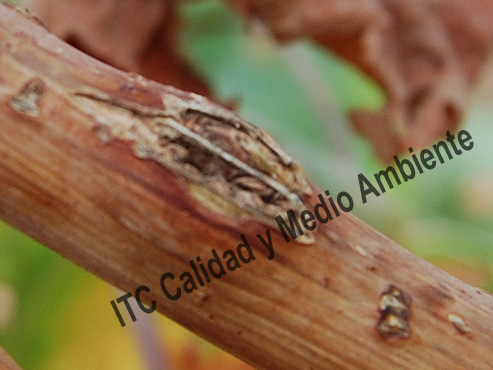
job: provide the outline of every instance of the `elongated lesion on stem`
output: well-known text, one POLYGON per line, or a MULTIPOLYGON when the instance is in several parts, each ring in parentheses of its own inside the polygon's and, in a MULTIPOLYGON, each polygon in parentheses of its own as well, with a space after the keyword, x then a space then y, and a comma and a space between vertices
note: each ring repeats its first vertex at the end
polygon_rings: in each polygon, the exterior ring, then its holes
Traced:
MULTIPOLYGON (((306 207, 304 201, 312 193, 308 182, 299 165, 290 158, 271 137, 262 130, 203 98, 192 94, 188 100, 165 98, 162 108, 151 108, 107 96, 79 92, 72 95, 77 105, 92 116, 101 125, 96 130, 105 143, 114 138, 133 142, 134 152, 140 158, 151 159, 184 177, 191 186, 191 192, 201 204, 221 214, 244 218, 254 218, 271 227, 276 227, 275 217, 291 209, 299 215, 306 207)), ((303 237, 300 242, 310 244, 313 238, 311 234, 303 237)))

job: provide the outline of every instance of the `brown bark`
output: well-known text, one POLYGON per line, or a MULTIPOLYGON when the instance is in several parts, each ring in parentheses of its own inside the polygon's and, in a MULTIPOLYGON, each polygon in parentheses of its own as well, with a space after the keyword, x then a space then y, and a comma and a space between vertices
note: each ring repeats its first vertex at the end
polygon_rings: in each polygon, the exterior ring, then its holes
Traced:
POLYGON ((493 321, 493 296, 454 278, 398 246, 356 218, 346 214, 318 228, 305 245, 285 242, 281 234, 270 227, 273 214, 304 207, 312 209, 320 191, 307 183, 299 168, 263 133, 226 110, 202 98, 116 70, 81 53, 50 34, 37 23, 13 9, 0 4, 0 217, 64 256, 125 291, 134 292, 139 285, 147 285, 151 291, 143 295, 147 303, 155 299, 159 311, 254 366, 263 369, 492 369, 493 321), (170 287, 179 287, 178 275, 191 270, 189 262, 199 256, 206 262, 214 248, 220 255, 241 243, 240 234, 244 234, 257 258, 175 301, 165 298, 159 280, 165 271, 177 275, 170 287), (268 261, 266 250, 255 236, 270 228, 276 257, 268 261))
POLYGON ((355 64, 381 85, 387 95, 387 103, 381 112, 353 112, 352 120, 357 130, 370 138, 377 153, 383 160, 389 161, 397 152, 407 152, 408 147, 419 148, 428 145, 448 129, 455 130, 463 117, 469 91, 481 68, 489 57, 493 39, 493 3, 489 1, 435 0, 416 1, 400 0, 338 0, 334 1, 318 0, 227 0, 248 15, 259 17, 270 29, 276 37, 282 40, 309 37, 355 64))

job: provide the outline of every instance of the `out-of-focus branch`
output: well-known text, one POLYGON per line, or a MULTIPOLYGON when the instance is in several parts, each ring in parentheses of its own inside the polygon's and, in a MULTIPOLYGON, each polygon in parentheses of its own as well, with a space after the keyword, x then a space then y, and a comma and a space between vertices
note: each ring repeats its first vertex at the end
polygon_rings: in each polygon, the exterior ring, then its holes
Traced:
POLYGON ((454 278, 403 249, 351 215, 344 214, 316 229, 310 245, 286 243, 282 235, 272 227, 273 215, 304 206, 312 210, 321 191, 308 184, 300 169, 266 134, 230 112, 201 97, 116 70, 63 43, 33 19, 0 4, 0 217, 69 259, 125 291, 133 292, 144 284, 151 290, 142 294, 147 305, 155 301, 158 311, 260 369, 492 369, 491 351, 493 336, 493 296, 454 278), (186 294, 180 274, 192 271, 191 263, 206 262, 216 252, 221 257, 242 249, 244 260, 234 269, 186 294), (165 285, 173 295, 182 288, 182 296, 175 300, 166 298, 161 285, 163 274, 169 272, 165 285), (271 261, 257 234, 272 242, 274 257, 271 261), (255 259, 246 253, 245 239, 255 259))
POLYGON ((21 370, 19 366, 14 362, 4 350, 0 346, 0 370, 21 370))

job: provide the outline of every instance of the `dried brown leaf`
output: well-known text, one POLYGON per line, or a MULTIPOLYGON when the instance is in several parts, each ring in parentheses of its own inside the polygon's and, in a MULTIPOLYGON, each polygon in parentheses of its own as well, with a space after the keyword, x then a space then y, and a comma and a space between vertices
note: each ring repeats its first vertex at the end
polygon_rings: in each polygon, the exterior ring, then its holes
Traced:
POLYGON ((280 40, 310 37, 358 66, 383 87, 387 95, 387 103, 381 111, 376 113, 362 111, 352 112, 352 119, 356 130, 370 138, 379 157, 387 161, 399 152, 406 151, 409 146, 423 147, 448 129, 455 130, 463 116, 467 95, 489 53, 493 37, 493 3, 486 0, 461 1, 457 0, 430 0, 416 1, 394 0, 305 0, 228 0, 244 13, 260 18, 280 40))
POLYGON ((84 52, 121 69, 136 72, 154 80, 183 89, 205 95, 210 95, 209 87, 192 70, 180 53, 179 45, 176 40, 179 24, 176 13, 175 1, 150 0, 146 1, 132 0, 123 1, 115 0, 73 0, 60 2, 55 0, 34 0, 29 6, 48 26, 53 33, 84 52))

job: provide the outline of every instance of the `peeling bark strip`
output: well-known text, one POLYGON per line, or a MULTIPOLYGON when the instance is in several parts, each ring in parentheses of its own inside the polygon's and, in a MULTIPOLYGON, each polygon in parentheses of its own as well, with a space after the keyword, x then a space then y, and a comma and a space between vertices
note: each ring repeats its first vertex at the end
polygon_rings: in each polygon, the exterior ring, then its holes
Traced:
MULTIPOLYGON (((320 191, 308 182, 306 186, 276 146, 257 137, 257 130, 240 124, 239 136, 255 147, 236 145, 231 150, 249 167, 270 176, 277 174, 275 181, 288 189, 289 193, 248 172, 233 185, 217 191, 207 174, 216 174, 221 184, 227 171, 241 167, 224 159, 226 155, 205 144, 201 153, 216 163, 200 162, 198 152, 182 155, 183 149, 176 149, 179 163, 196 169, 193 179, 167 163, 164 154, 172 156, 171 143, 187 150, 215 130, 221 135, 206 140, 228 154, 228 132, 235 132, 237 117, 225 110, 213 111, 218 107, 205 99, 116 70, 66 45, 35 22, 13 9, 0 4, 0 218, 126 292, 144 285, 143 303, 164 314, 259 369, 453 369, 493 369, 493 296, 453 278, 395 244, 351 215, 344 214, 318 230, 315 242, 308 247, 285 243, 282 233, 272 230, 268 244, 277 246, 275 259, 262 258, 173 302, 159 293, 162 271, 186 272, 191 259, 217 250, 218 255, 237 243, 238 234, 252 240, 266 229, 261 212, 245 209, 229 190, 244 187, 266 206, 282 207, 283 202, 295 202, 290 194, 297 195, 308 209, 315 207, 320 191), (374 328, 379 318, 377 306, 383 292, 391 283, 412 297, 412 336, 398 345, 382 339, 374 328), (11 103, 35 77, 45 84, 41 97, 33 100, 39 112, 35 117, 11 107, 11 103), (450 314, 460 317, 471 331, 467 336, 455 329, 464 326, 454 317, 450 322, 450 314), (263 168, 274 159, 275 169, 263 168), (201 125, 204 120, 210 124, 210 131, 201 125), (195 185, 195 177, 208 183, 195 185), (261 199, 273 193, 275 199, 261 199), (191 155, 193 164, 184 160, 191 155), (136 146, 137 140, 146 146, 136 146)), ((256 256, 270 251, 258 243, 252 247, 256 256)), ((101 302, 105 310, 109 302, 101 302)))
POLYGON ((273 217, 292 208, 298 215, 305 207, 302 200, 312 193, 300 168, 279 146, 274 140, 263 131, 221 107, 213 105, 204 98, 190 93, 186 101, 168 94, 163 96, 163 108, 156 109, 90 92, 73 92, 74 104, 100 124, 95 129, 104 134, 103 142, 108 143, 115 139, 131 142, 136 157, 150 159, 189 179, 190 192, 200 202, 226 217, 242 215, 246 218, 253 217, 272 227, 276 226, 273 217))

